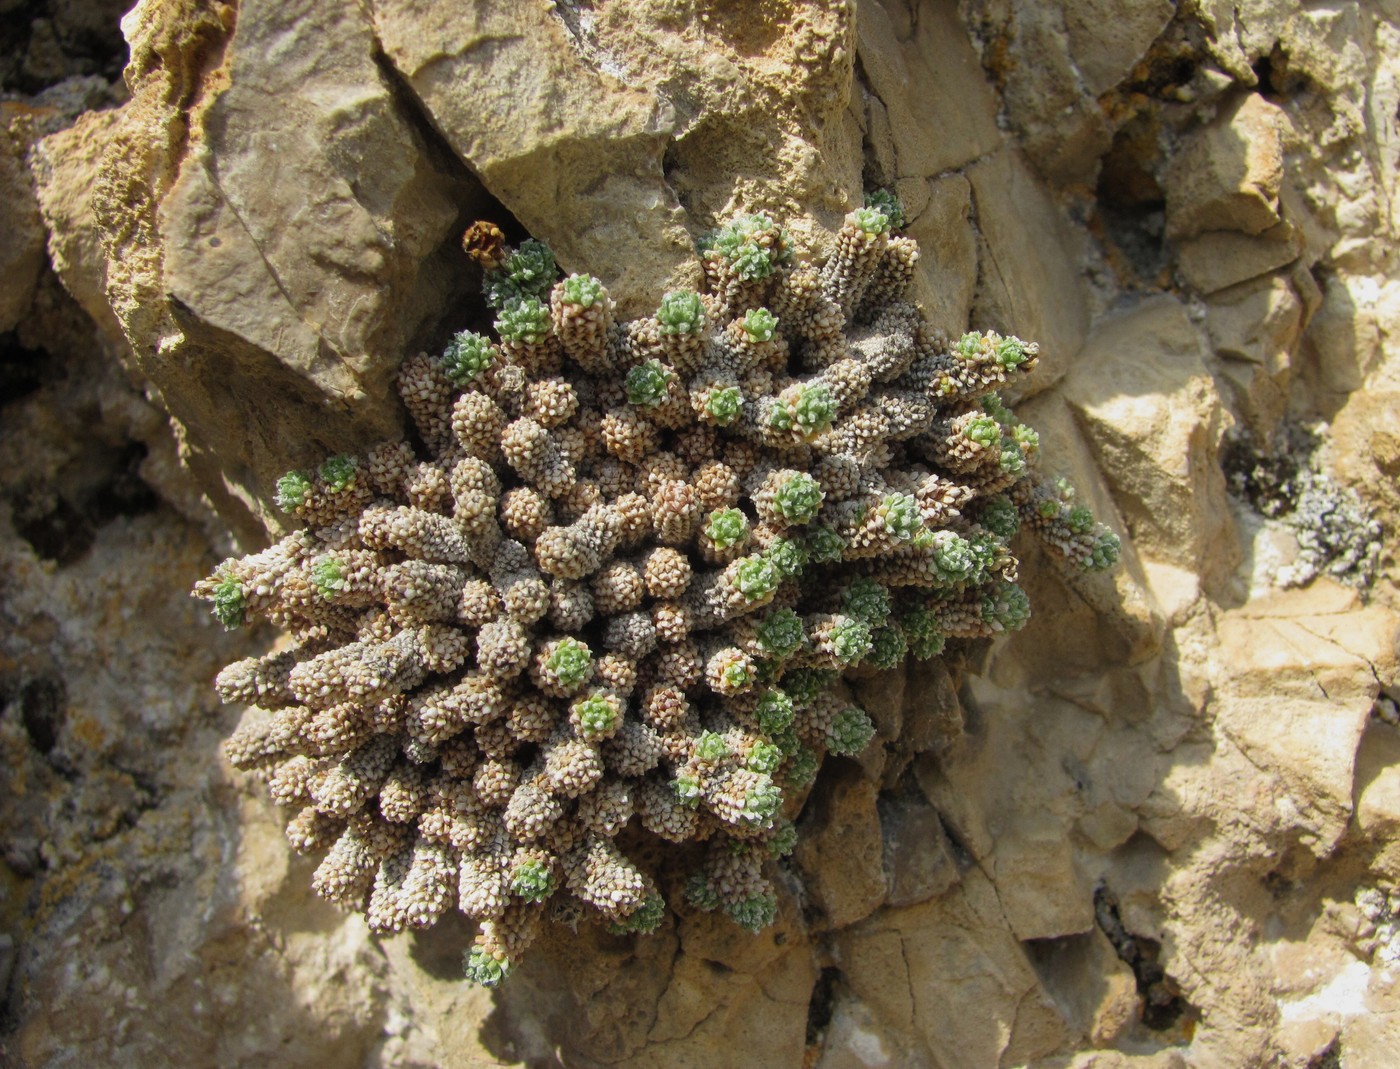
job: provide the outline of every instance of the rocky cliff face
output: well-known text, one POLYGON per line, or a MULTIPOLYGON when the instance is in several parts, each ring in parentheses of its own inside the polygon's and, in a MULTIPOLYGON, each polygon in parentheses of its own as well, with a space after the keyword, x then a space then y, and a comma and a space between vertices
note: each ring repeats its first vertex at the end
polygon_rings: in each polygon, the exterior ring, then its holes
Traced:
POLYGON ((0 958, 5 1055, 18 1065, 778 1066, 1385 1067, 1400 1043, 1400 781, 1393 534, 1400 516, 1400 274, 1394 260, 1400 148, 1400 10, 1387 0, 1341 5, 1106 0, 714 4, 669 0, 543 5, 144 0, 120 23, 131 54, 121 83, 112 4, 0 2, 21 29, 4 33, 0 109, 0 501, 0 740, 5 770, 0 958), (397 430, 404 420, 390 385, 399 360, 479 316, 478 277, 455 244, 463 223, 484 215, 550 243, 565 269, 599 274, 629 315, 700 274, 693 238, 741 210, 808 220, 798 237, 820 249, 866 186, 894 187, 923 250, 917 294, 938 327, 996 329, 1041 342, 1041 365, 1017 400, 1048 454, 1124 537, 1124 564, 1111 576, 1071 584, 1033 554, 1022 567, 1036 613, 1024 632, 958 659, 860 680, 866 708, 908 740, 911 772, 885 783, 875 761, 828 766, 799 822, 803 840, 782 882, 779 926, 757 937, 698 913, 642 939, 589 928, 548 943, 494 996, 459 982, 467 923, 381 941, 310 894, 310 866, 290 855, 271 805, 217 756, 238 711, 218 708, 208 683, 220 664, 264 650, 272 634, 225 635, 186 594, 232 539, 251 549, 284 519, 268 505, 275 475, 397 430))

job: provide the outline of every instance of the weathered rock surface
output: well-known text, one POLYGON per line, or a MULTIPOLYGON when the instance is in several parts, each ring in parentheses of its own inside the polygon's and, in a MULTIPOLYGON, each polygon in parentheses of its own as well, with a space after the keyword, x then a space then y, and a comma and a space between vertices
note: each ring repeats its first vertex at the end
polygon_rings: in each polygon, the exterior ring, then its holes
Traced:
POLYGON ((1400 1044, 1400 737, 1394 532, 1400 522, 1400 276, 1393 252, 1400 229, 1400 12, 1381 0, 1308 8, 1273 0, 1188 5, 1120 0, 793 0, 744 6, 673 0, 544 5, 145 0, 125 18, 130 96, 101 77, 115 72, 112 5, 50 0, 0 60, 0 592, 0 990, 0 1061, 21 1066, 768 1066, 1116 1069, 1389 1067, 1400 1044), (250 543, 281 521, 267 502, 275 475, 401 428, 389 385, 400 357, 484 317, 458 229, 480 215, 550 242, 566 269, 598 273, 630 314, 696 273, 694 238, 734 211, 764 209, 797 219, 799 240, 819 248, 867 183, 895 187, 923 251, 916 291, 939 328, 994 327, 1041 342, 1044 362, 1017 411, 1042 432, 1045 456, 1125 538, 1123 565, 1092 582, 1061 575, 1034 553, 1022 565, 1036 614, 1025 631, 949 661, 851 682, 879 724, 879 746, 824 770, 800 819, 804 839, 782 874, 779 924, 757 937, 685 908, 650 938, 557 931, 498 994, 459 981, 465 921, 385 941, 315 899, 265 797, 220 763, 216 748, 238 711, 217 708, 209 677, 273 636, 225 634, 186 597, 230 531, 250 543), (1362 590, 1326 577, 1282 588, 1302 533, 1232 497, 1299 423, 1323 425, 1321 464, 1387 525, 1377 579, 1362 590))

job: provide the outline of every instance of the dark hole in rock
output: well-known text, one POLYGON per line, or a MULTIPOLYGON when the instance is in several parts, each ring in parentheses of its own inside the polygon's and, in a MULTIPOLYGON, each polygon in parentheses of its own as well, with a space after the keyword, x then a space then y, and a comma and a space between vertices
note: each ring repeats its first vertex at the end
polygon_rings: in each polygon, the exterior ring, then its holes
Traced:
POLYGON ((1165 224, 1165 195, 1154 174, 1157 152, 1157 130, 1154 123, 1143 120, 1130 123, 1117 133, 1109 150, 1102 159, 1096 191, 1097 219, 1107 240, 1122 258, 1122 262, 1141 283, 1150 283, 1165 270, 1168 260, 1164 238, 1165 224))
POLYGON ((45 381, 48 359, 44 353, 25 347, 19 341, 14 331, 0 333, 0 406, 19 400, 35 391, 45 381))
POLYGON ((808 1046, 818 1044, 831 1020, 833 1011, 835 988, 841 974, 839 968, 827 967, 822 969, 814 986, 809 1002, 806 1036, 808 1046))
POLYGON ((1342 1048, 1340 1038, 1334 1040, 1328 1047, 1309 1061, 1307 1069, 1342 1069, 1342 1048))
POLYGON ((18 696, 18 704, 21 721, 32 743, 41 754, 48 756, 56 745, 64 723, 65 713, 66 688, 61 680, 52 678, 41 678, 27 682, 21 687, 18 696))
POLYGON ((1094 907, 1097 922, 1114 947, 1120 959, 1131 968, 1135 976, 1139 995, 1142 1000, 1141 1021, 1148 1028, 1159 1032, 1171 1028, 1191 1007, 1181 995, 1175 983, 1158 962, 1161 947, 1158 941, 1128 932, 1121 920, 1117 898, 1103 884, 1094 891, 1094 907))
POLYGON ((59 497, 47 511, 22 519, 23 509, 17 508, 16 525, 17 531, 40 557, 64 566, 74 563, 90 548, 95 538, 95 530, 88 518, 65 499, 59 497))
POLYGON ((129 442, 122 451, 111 478, 97 488, 84 510, 91 521, 98 526, 120 516, 137 516, 154 511, 160 502, 158 496, 139 474, 140 466, 149 451, 142 442, 129 442))
POLYGON ((34 488, 14 494, 11 501, 16 529, 38 555, 63 567, 73 564, 91 548, 101 526, 119 517, 134 517, 155 511, 159 503, 157 493, 140 477, 139 468, 147 453, 146 445, 130 441, 113 454, 105 449, 101 455, 108 473, 75 502, 48 487, 34 488))
POLYGON ((1273 103, 1281 103, 1297 95, 1308 87, 1308 77, 1291 66, 1289 53, 1276 43, 1270 53, 1257 59, 1251 66, 1258 81, 1258 92, 1273 103))

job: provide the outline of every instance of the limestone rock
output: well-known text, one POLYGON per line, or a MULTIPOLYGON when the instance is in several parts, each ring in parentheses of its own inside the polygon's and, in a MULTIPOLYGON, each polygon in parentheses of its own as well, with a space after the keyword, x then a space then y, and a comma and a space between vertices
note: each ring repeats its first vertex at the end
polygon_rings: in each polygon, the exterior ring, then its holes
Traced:
POLYGON ((904 176, 934 176, 963 167, 1000 146, 995 120, 996 99, 986 81, 952 4, 930 4, 914 18, 898 10, 899 4, 877 2, 857 6, 859 51, 864 74, 875 98, 884 107, 893 149, 885 181, 904 176), (949 119, 935 127, 920 120, 929 108, 949 119))
MULTIPOLYGON (((961 174, 951 174, 923 183, 919 187, 927 196, 926 204, 911 217, 907 232, 919 242, 922 255, 915 284, 915 293, 928 311, 929 322, 951 336, 960 332, 967 323, 972 306, 977 276, 978 252, 975 233, 971 225, 972 205, 972 186, 961 174)), ((906 203, 912 198, 901 189, 900 195, 906 203)))
POLYGON ((1063 218, 1045 190, 1013 152, 1003 150, 968 167, 979 232, 979 286, 974 321, 997 322, 1004 331, 1039 342, 1042 350, 1040 367, 1034 372, 1026 392, 1047 386, 1060 377, 1083 342, 1089 325, 1088 300, 1075 263, 1074 241, 1063 218))
POLYGON ((670 108, 647 92, 628 87, 625 80, 599 72, 575 49, 561 15, 538 6, 508 9, 488 4, 474 4, 464 19, 458 8, 379 0, 374 5, 375 32, 387 55, 452 147, 532 233, 549 243, 569 269, 600 274, 614 290, 629 292, 673 275, 692 254, 675 202, 662 177, 662 150, 675 121, 670 108), (615 264, 637 263, 640 274, 617 276, 615 264), (656 260, 639 265, 635 250, 649 250, 656 260))
POLYGON ((1203 357, 1201 340, 1180 302, 1165 298, 1145 303, 1131 312, 1103 321, 1076 362, 1064 393, 1091 429, 1090 437, 1102 467, 1114 484, 1115 498, 1138 545, 1151 555, 1180 566, 1208 568, 1205 578, 1219 580, 1235 561, 1219 552, 1233 541, 1224 504, 1224 484, 1214 457, 1223 428, 1218 396, 1203 357))
POLYGON ((1279 223, 1279 196, 1282 177, 1282 111, 1258 94, 1249 94, 1222 112, 1212 124, 1191 135, 1168 167, 1163 181, 1167 196, 1167 235, 1181 240, 1215 229, 1257 235, 1279 223))
POLYGON ((1064 20, 1072 57, 1082 79, 1084 90, 1091 95, 1101 94, 1125 80, 1172 18, 1174 11, 1170 0, 1149 0, 1143 3, 1125 5, 1106 0, 1081 0, 1066 6, 1064 20))
MULTIPOLYGON (((1400 282, 1394 263, 1400 184, 1400 32, 1391 0, 1303 6, 1281 0, 1111 0, 716 4, 691 0, 529 6, 376 0, 355 6, 144 0, 127 19, 130 95, 98 78, 5 92, 0 267, 0 755, 10 788, 0 800, 0 978, 9 996, 2 1059, 24 1066, 694 1066, 771 1065, 1074 1069, 1390 1067, 1397 1038, 1400 945, 1394 551, 1363 594, 1329 581, 1275 591, 1248 503, 1227 498, 1216 443, 1235 420, 1261 437, 1300 420, 1326 424, 1327 469, 1400 530, 1400 282), (807 839, 796 860, 778 864, 779 925, 757 938, 709 915, 687 914, 649 939, 567 928, 495 994, 458 982, 470 923, 385 941, 315 902, 265 800, 220 764, 210 675, 232 655, 258 653, 265 636, 225 636, 185 598, 189 581, 211 567, 210 540, 184 517, 211 508, 248 542, 279 522, 266 504, 273 476, 403 429, 385 386, 400 358, 483 315, 457 229, 480 215, 550 241, 568 269, 597 272, 632 311, 649 312, 664 288, 695 279, 694 238, 741 209, 807 218, 797 237, 816 249, 871 186, 894 186, 923 250, 917 292, 938 328, 992 327, 1042 343, 1044 368, 1016 411, 1042 433, 1043 464, 1066 474, 1125 539, 1121 568, 1090 584, 1023 557, 1034 616, 1015 636, 858 681, 879 715, 879 746, 819 778, 800 816, 807 839), (1113 205, 1105 169, 1131 159, 1143 198, 1113 205)), ((102 61, 77 46, 115 17, 109 0, 50 0, 40 16, 0 0, 26 33, 0 77, 65 77, 102 61)))
POLYGON ((1077 937, 1048 940, 1030 947, 1030 957, 1040 979, 1065 1016, 1069 1025, 1086 1036, 1090 1044, 1097 1047, 1111 1047, 1128 1032, 1138 1016, 1138 998, 1136 980, 1132 971, 1120 958, 1102 931, 1097 929, 1077 937))
POLYGON ((35 146, 32 166, 48 241, 50 261, 66 288, 115 346, 126 343, 106 295, 106 257, 92 211, 92 182, 118 113, 109 110, 84 113, 72 127, 47 136, 35 146))
MULTIPOLYGON (((941 1064, 962 1069, 978 1069, 990 1065, 1023 1063, 1051 1052, 1066 1039, 1065 1025, 1020 948, 1003 925, 994 887, 978 870, 971 870, 958 891, 919 905, 886 911, 838 935, 843 991, 839 998, 863 1006, 873 1018, 871 1032, 886 1064, 941 1064), (983 1023, 975 1030, 963 1029, 959 1023, 970 1015, 983 1023), (955 1046, 948 1046, 945 1037, 956 1032, 964 1038, 955 1046)), ((830 1065, 852 1064, 840 1058, 841 1043, 831 1043, 830 1065)))
POLYGON ((973 4, 975 23, 983 29, 983 63, 1001 84, 1007 113, 1036 169, 1056 184, 1090 181, 1098 159, 1110 146, 1113 132, 1096 100, 1085 91, 1071 51, 1071 39, 1065 6, 1038 4, 1030 0, 973 4))
POLYGON ((1236 385, 1235 399, 1249 428, 1261 440, 1268 440, 1282 420, 1287 402, 1287 389, 1291 379, 1293 354, 1299 342, 1304 324, 1305 307, 1296 290, 1285 277, 1272 276, 1217 292, 1208 305, 1206 324, 1216 354, 1221 357, 1220 373, 1236 385))
MULTIPOLYGON (((94 190, 94 209, 109 243, 108 295, 132 344, 137 370, 158 385, 163 402, 181 427, 191 463, 208 479, 215 465, 251 509, 291 462, 305 463, 392 431, 399 415, 388 399, 390 378, 402 353, 435 318, 465 272, 443 270, 456 212, 452 198, 470 194, 470 185, 431 162, 421 132, 374 61, 372 27, 362 13, 326 12, 311 3, 242 5, 234 30, 225 8, 194 15, 178 1, 149 0, 130 15, 132 100, 113 127, 94 190), (253 434, 229 415, 256 398, 263 413, 253 434), (191 115, 171 103, 193 96, 200 102, 191 115)), ((238 508, 228 496, 222 506, 237 527, 238 508)), ((241 535, 253 537, 245 512, 241 535)))
POLYGON ((1378 719, 1366 724, 1357 753, 1355 780, 1357 790, 1354 817, 1358 830, 1379 848, 1374 868, 1392 879, 1400 878, 1400 732, 1378 719))
POLYGON ((1209 231, 1180 243, 1178 264, 1184 280, 1203 294, 1209 295, 1283 267, 1297 259, 1301 251, 1298 233, 1289 223, 1279 222, 1256 235, 1228 230, 1209 231))
POLYGON ((840 929, 870 915, 886 897, 888 890, 882 859, 882 835, 874 784, 865 776, 844 768, 840 777, 832 777, 821 794, 813 799, 806 835, 801 835, 794 859, 806 876, 805 883, 813 905, 821 912, 821 926, 840 929))
POLYGON ((887 904, 892 907, 911 906, 942 894, 957 881, 957 862, 936 810, 918 799, 898 799, 886 801, 882 799, 878 811, 884 841, 883 866, 888 886, 887 904))
POLYGON ((1326 853, 1342 835, 1353 805, 1348 779, 1377 691, 1376 677, 1389 678, 1394 671, 1397 630, 1392 613, 1362 608, 1348 591, 1322 579, 1310 589, 1289 592, 1225 615, 1219 624, 1221 666, 1228 681, 1216 705, 1220 727, 1262 773, 1278 776, 1294 807, 1294 824, 1310 837, 1318 854, 1326 853))
POLYGON ((25 161, 25 155, 29 146, 28 123, 17 109, 5 104, 0 110, 0 231, 6 235, 0 250, 0 331, 12 330, 30 304, 45 260, 44 249, 45 232, 25 161))

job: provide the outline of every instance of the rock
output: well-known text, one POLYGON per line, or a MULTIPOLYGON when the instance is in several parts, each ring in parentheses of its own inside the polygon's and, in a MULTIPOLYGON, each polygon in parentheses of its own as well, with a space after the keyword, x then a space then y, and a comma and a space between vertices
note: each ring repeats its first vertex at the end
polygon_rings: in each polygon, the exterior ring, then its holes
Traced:
POLYGON ((381 0, 374 5, 375 32, 385 53, 452 147, 532 233, 550 244, 566 268, 600 275, 616 292, 648 291, 648 312, 660 298, 656 283, 672 278, 694 256, 676 202, 662 175, 662 151, 675 122, 671 109, 651 94, 593 68, 572 45, 562 17, 539 7, 509 10, 479 4, 470 19, 461 19, 457 9, 381 0), (619 264, 632 264, 636 274, 616 271, 619 264))
POLYGON ((1332 422, 1331 437, 1338 444, 1335 463, 1337 474, 1348 486, 1354 487, 1364 500, 1383 517, 1393 518, 1400 515, 1400 389, 1373 389, 1354 393, 1332 422))
POLYGON ((982 3, 973 8, 981 13, 983 63, 1000 83, 1008 117, 1034 169, 1058 186, 1092 182, 1098 160, 1111 146, 1113 132, 1098 102, 1086 92, 1072 53, 1065 6, 1036 4, 1031 0, 1013 0, 1009 3, 982 3))
POLYGON ((29 144, 29 123, 19 106, 6 104, 0 107, 0 230, 6 237, 0 248, 0 332, 13 330, 29 307, 45 260, 45 234, 25 160, 29 144))
POLYGON ((1291 380, 1293 354, 1300 339, 1303 326, 1304 306, 1293 286, 1284 278, 1271 276, 1216 292, 1208 305, 1206 324, 1216 354, 1221 357, 1220 372, 1235 386, 1234 401, 1251 432, 1261 441, 1269 441, 1283 418, 1287 400, 1286 391, 1291 380))
POLYGON ((1224 484, 1215 456, 1224 427, 1217 393, 1203 356, 1201 340, 1180 302, 1161 297, 1099 324, 1074 365, 1063 392, 1087 427, 1101 468, 1109 475, 1116 501, 1140 551, 1177 566, 1202 568, 1207 584, 1221 582, 1239 557, 1229 549, 1235 539, 1225 507, 1224 484))
POLYGON ((1006 924, 1018 939, 1048 938, 1087 931, 1093 924, 1091 887, 1076 858, 1070 830, 1077 818, 1106 804, 1138 805, 1148 793, 1158 765, 1149 740, 1118 742, 1120 728, 1109 729, 1101 718, 1067 702, 1040 698, 1034 718, 1018 707, 1016 694, 979 681, 973 684, 978 729, 965 744, 939 760, 927 756, 915 762, 914 771, 921 790, 940 815, 956 848, 966 852, 994 879, 1006 924), (1066 748, 1053 763, 1042 762, 1037 754, 1051 736, 1066 748), (1115 781, 1135 783, 1136 794, 1115 786, 1115 781), (1063 893, 1045 895, 1046 886, 1060 887, 1063 893))
POLYGON ((1030 959, 1041 981, 1071 1028, 1095 1047, 1113 1046, 1137 1019, 1139 1010, 1136 980, 1132 971, 1119 957, 1103 933, 1096 929, 1081 936, 1046 940, 1029 946, 1030 959))
POLYGON ((793 903, 783 905, 778 925, 756 937, 715 914, 695 914, 648 937, 612 937, 594 925, 582 925, 576 935, 555 927, 544 935, 510 985, 501 989, 496 1013, 517 1057, 534 1061, 562 1053, 567 1065, 625 1064, 647 1069, 708 1062, 717 1050, 741 1049, 763 1064, 797 1064, 805 1041, 805 1010, 816 976, 809 945, 796 937, 793 903))
POLYGON ((1209 295, 1288 265, 1298 258, 1301 250, 1296 230, 1288 222, 1281 222, 1256 235, 1221 230, 1206 232, 1180 243, 1178 265, 1184 280, 1203 294, 1209 295))
POLYGON ((823 776, 822 792, 813 796, 813 803, 799 828, 799 842, 793 859, 803 872, 811 904, 821 913, 820 927, 841 929, 871 914, 885 898, 889 890, 882 861, 883 852, 881 826, 875 785, 866 777, 844 765, 823 776))
POLYGON ((1391 612, 1361 607, 1351 592, 1328 580, 1317 580, 1310 588, 1282 593, 1223 615, 1219 627, 1224 685, 1215 705, 1221 729, 1261 773, 1280 778, 1279 791, 1289 799, 1292 824, 1313 852, 1323 857, 1342 836, 1352 808, 1351 769, 1378 690, 1377 677, 1388 678, 1396 659, 1397 621, 1391 612))
POLYGON ((318 464, 325 455, 396 433, 400 416, 388 385, 401 356, 440 316, 450 294, 464 290, 464 256, 451 252, 457 198, 470 195, 471 182, 443 173, 429 160, 420 130, 374 61, 372 29, 366 17, 323 12, 310 0, 294 5, 243 5, 233 37, 214 11, 193 17, 175 0, 148 0, 127 19, 133 54, 132 99, 114 124, 92 199, 109 251, 108 295, 132 344, 138 370, 159 386, 162 401, 181 427, 189 464, 214 486, 211 467, 227 479, 219 506, 243 537, 255 538, 250 516, 289 463, 318 464), (260 412, 257 434, 228 413, 246 404, 260 412), (171 105, 198 90, 199 108, 188 116, 171 105), (221 50, 217 78, 203 68, 215 47, 221 50), (186 123, 200 134, 187 152, 181 144, 186 123))
POLYGON ((1108 0, 1078 0, 1065 6, 1064 21, 1074 64, 1083 80, 1083 88, 1090 96, 1098 96, 1127 79, 1135 66, 1170 22, 1175 12, 1170 0, 1149 0, 1144 3, 1125 5, 1108 0))
MULTIPOLYGON (((128 18, 131 93, 73 72, 112 62, 97 32, 113 23, 109 0, 52 0, 21 16, 24 41, 1 63, 12 142, 0 148, 5 233, 0 286, 0 756, 10 788, 0 800, 0 986, 7 991, 5 1055, 23 1065, 695 1066, 768 1065, 1182 1069, 1189 1066, 1390 1066, 1399 1040, 1395 970, 1397 857, 1395 563, 1388 554, 1365 599, 1329 580, 1281 593, 1269 587, 1264 520, 1224 494, 1215 446, 1234 418, 1256 432, 1323 420, 1327 469, 1398 529, 1400 284, 1395 277, 1400 36, 1391 0, 1335 5, 1004 0, 715 6, 675 0, 530 8, 385 0, 345 7, 146 0, 128 18), (693 239, 741 209, 793 217, 800 243, 815 248, 874 185, 894 186, 923 250, 914 293, 948 334, 985 325, 1041 342, 1045 367, 1016 411, 1042 433, 1042 459, 1124 537, 1123 563, 1108 576, 1063 575, 1023 537, 1017 548, 1034 615, 1021 632, 850 684, 877 719, 879 744, 824 771, 806 805, 798 859, 775 865, 780 922, 758 937, 686 906, 653 937, 618 937, 592 925, 555 933, 497 993, 459 982, 470 922, 382 940, 315 900, 259 789, 221 767, 216 750, 236 711, 216 709, 208 681, 217 663, 259 651, 266 635, 224 635, 186 596, 230 526, 250 542, 281 522, 264 504, 276 473, 403 430, 384 389, 400 357, 483 315, 456 230, 481 214, 551 241, 566 267, 601 274, 627 309, 649 312, 665 287, 696 280, 693 239), (1141 167, 1137 200, 1114 204, 1099 169, 1126 154, 1141 167), (1115 278, 1116 244, 1132 239, 1150 271, 1115 278), (22 100, 12 77, 67 79, 22 100), (191 516, 222 514, 210 539, 156 496, 191 516)), ((669 900, 683 904, 685 872, 659 873, 669 900)))
POLYGON ((1201 594, 1199 577, 1192 570, 1158 561, 1144 560, 1143 567, 1146 581, 1153 598, 1159 606, 1168 624, 1175 627, 1185 623, 1192 609, 1198 604, 1201 594))
POLYGON ((993 860, 993 879, 998 888, 1000 902, 1015 935, 1021 941, 1049 939, 1085 932, 1093 927, 1091 888, 1076 870, 1071 857, 1063 848, 1063 832, 1052 819, 1039 823, 1020 820, 1015 837, 1006 836, 997 844, 993 860), (1060 889, 1053 895, 1044 894, 1047 886, 1060 889))
POLYGON ((1058 207, 1014 153, 1004 150, 969 167, 966 173, 971 184, 979 234, 979 278, 974 325, 1038 342, 1041 348, 1041 364, 1021 391, 1022 395, 1044 389, 1062 376, 1083 342, 1090 322, 1087 302, 1076 261, 1075 242, 1058 207))
POLYGON ((868 777, 879 783, 888 763, 888 752, 891 747, 898 747, 904 734, 904 714, 910 704, 907 693, 907 672, 904 665, 896 669, 880 671, 863 668, 854 673, 859 677, 850 680, 852 701, 866 711, 877 729, 875 739, 857 758, 868 777))
POLYGON ((1347 1015, 1338 1045, 1340 1049, 1355 1053, 1354 1058, 1349 1052, 1347 1061, 1355 1063, 1357 1069, 1384 1069, 1385 1062, 1400 1040, 1400 1001, 1393 987, 1373 974, 1363 994, 1360 1012, 1347 1015))
POLYGON ((64 285, 113 346, 125 347, 126 341, 106 295, 106 257, 92 211, 93 181, 118 114, 113 111, 85 112, 73 126, 45 137, 35 147, 33 155, 34 177, 48 239, 50 261, 64 285))
POLYGON ((1188 1069, 1188 1064, 1180 1050, 1163 1050, 1153 1054, 1133 1056, 1110 1050, 1085 1052, 1074 1056, 1066 1065, 1066 1069, 1188 1069))
POLYGON ((964 719, 955 684, 945 664, 936 658, 913 664, 908 668, 909 680, 908 692, 913 696, 911 715, 906 718, 906 735, 911 753, 943 752, 956 743, 962 735, 964 719))
POLYGON ((972 204, 970 182, 959 173, 917 184, 925 198, 925 204, 916 210, 911 196, 900 186, 900 195, 910 217, 907 233, 919 243, 921 255, 914 291, 926 309, 930 324, 952 336, 960 335, 968 325, 977 277, 978 253, 975 233, 970 223, 972 204))
POLYGON ((1307 339, 1317 353, 1316 367, 1310 370, 1313 388, 1325 391, 1338 405, 1352 398, 1365 398, 1364 386, 1375 377, 1384 359, 1383 336, 1400 318, 1400 288, 1373 275, 1326 279, 1322 287, 1322 302, 1307 331, 1307 339))
POLYGON ((885 111, 892 144, 891 158, 882 182, 905 176, 934 176, 963 167, 998 148, 1000 139, 996 126, 996 102, 953 4, 933 4, 911 21, 894 10, 896 5, 877 1, 857 6, 858 49, 863 71, 871 93, 885 111), (935 128, 920 118, 932 111, 949 117, 935 128))
POLYGON ((1301 332, 1303 305, 1287 279, 1274 276, 1249 284, 1230 288, 1214 294, 1208 305, 1207 326, 1215 352, 1223 358, 1261 366, 1270 377, 1281 378, 1288 369, 1293 349, 1301 332))
MULTIPOLYGON (((889 909, 836 936, 843 989, 837 1000, 863 1006, 872 1019, 870 1029, 889 1065, 943 1064, 951 1069, 974 1069, 997 1064, 1020 1064, 1056 1050, 1068 1038, 1065 1024, 1026 959, 1024 951, 1004 927, 994 887, 979 870, 972 869, 957 891, 905 909, 889 909), (948 1044, 947 1036, 959 1035, 959 1043, 948 1044)), ((843 1065, 839 1059, 818 1064, 843 1065)))
POLYGON ((1175 239, 1187 239, 1207 231, 1236 231, 1251 235, 1260 234, 1279 224, 1279 197, 1283 168, 1282 127, 1286 121, 1281 110, 1257 94, 1249 94, 1221 112, 1213 123, 1192 134, 1173 158, 1162 179, 1167 198, 1167 235, 1175 239))
POLYGON ((958 880, 956 861, 937 813, 932 807, 917 799, 888 800, 881 797, 878 807, 879 820, 884 839, 883 867, 888 885, 887 905, 895 908, 917 904, 943 893, 958 880))

